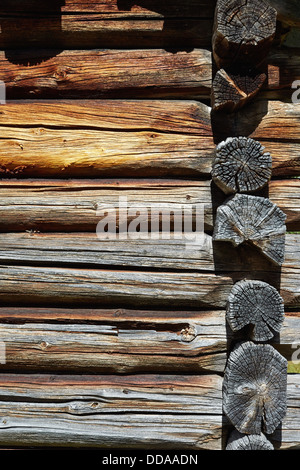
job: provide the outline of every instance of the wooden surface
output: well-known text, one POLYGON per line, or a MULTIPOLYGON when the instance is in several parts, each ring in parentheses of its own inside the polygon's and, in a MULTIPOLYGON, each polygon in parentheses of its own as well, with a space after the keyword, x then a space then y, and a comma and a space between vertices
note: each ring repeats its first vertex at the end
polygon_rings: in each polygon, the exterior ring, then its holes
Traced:
MULTIPOLYGON (((50 447, 144 449, 157 449, 224 450, 232 427, 222 411, 222 384, 229 351, 241 337, 241 332, 232 332, 226 321, 226 303, 234 283, 245 278, 269 282, 283 297, 285 316, 281 331, 270 342, 288 362, 291 371, 300 327, 300 234, 300 219, 299 104, 291 103, 292 83, 300 78, 299 50, 280 47, 280 26, 263 70, 267 80, 253 101, 233 114, 216 113, 210 108, 214 68, 211 49, 215 0, 168 1, 70 0, 2 0, 0 8, 0 80, 5 81, 7 102, 0 105, 0 349, 5 344, 6 364, 0 363, 0 449, 50 447), (212 242, 217 208, 228 198, 211 180, 211 172, 217 143, 234 136, 245 136, 258 140, 272 156, 272 176, 268 186, 256 195, 270 198, 287 216, 285 259, 281 268, 262 257, 258 250, 245 244, 235 249, 227 242, 212 242), (128 197, 128 204, 165 205, 175 209, 205 204, 203 244, 194 250, 172 232, 169 239, 98 240, 95 231, 101 216, 97 210, 119 205, 119 196, 128 197)), ((288 374, 288 411, 281 428, 270 438, 276 449, 296 449, 300 448, 299 375, 288 374)), ((117 225, 124 214, 117 212, 117 225)), ((171 233, 176 219, 171 215, 171 233)))
MULTIPOLYGON (((68 435, 67 447, 83 447, 131 449, 143 448, 147 439, 147 449, 177 449, 202 450, 222 450, 228 433, 229 423, 222 417, 222 379, 216 375, 189 376, 183 375, 151 375, 114 377, 116 376, 68 376, 30 375, 30 382, 27 375, 2 375, 0 385, 2 399, 0 403, 2 446, 12 446, 17 442, 19 447, 25 446, 63 446, 68 435)), ((270 438, 276 448, 281 444, 282 449, 299 449, 299 397, 297 391, 299 384, 299 376, 288 376, 288 408, 280 433, 276 432, 270 438)))

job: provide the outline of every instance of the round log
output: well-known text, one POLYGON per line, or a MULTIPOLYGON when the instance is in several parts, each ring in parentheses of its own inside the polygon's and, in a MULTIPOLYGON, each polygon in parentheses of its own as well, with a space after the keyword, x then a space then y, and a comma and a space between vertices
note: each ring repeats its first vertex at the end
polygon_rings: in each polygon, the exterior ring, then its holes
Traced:
POLYGON ((226 318, 230 326, 233 331, 238 331, 247 325, 253 325, 250 337, 255 341, 268 341, 274 336, 274 332, 279 332, 281 328, 284 318, 284 301, 276 289, 265 282, 256 280, 243 280, 236 283, 229 294, 226 313, 226 318))
POLYGON ((252 435, 242 434, 235 430, 231 434, 229 438, 227 443, 226 450, 274 450, 274 448, 270 441, 266 437, 263 433, 256 435, 252 435))
POLYGON ((253 192, 261 189, 270 181, 272 174, 272 158, 270 153, 264 153, 264 147, 257 141, 250 138, 242 137, 229 137, 217 146, 212 168, 212 177, 215 183, 227 194, 239 192, 253 192))
POLYGON ((276 265, 280 266, 284 263, 286 226, 285 227, 286 216, 281 209, 267 198, 260 197, 241 194, 237 194, 226 203, 218 207, 217 211, 214 231, 213 236, 213 241, 228 241, 237 246, 245 242, 249 242, 259 249, 264 255, 276 265))
POLYGON ((266 57, 275 36, 277 13, 265 0, 249 0, 246 2, 243 0, 218 0, 215 12, 215 16, 214 31, 212 41, 214 58, 218 68, 226 68, 237 64, 257 67, 266 57))
POLYGON ((230 113, 238 110, 243 107, 257 95, 261 89, 266 79, 266 74, 262 73, 255 74, 239 75, 227 72, 223 69, 217 71, 213 81, 211 99, 213 111, 222 111, 230 113))
POLYGON ((262 431, 268 434, 272 434, 280 424, 286 413, 287 360, 282 356, 269 344, 255 344, 249 341, 239 344, 234 348, 229 357, 224 376, 223 387, 223 406, 224 412, 231 422, 240 433, 251 434, 260 434, 262 431))

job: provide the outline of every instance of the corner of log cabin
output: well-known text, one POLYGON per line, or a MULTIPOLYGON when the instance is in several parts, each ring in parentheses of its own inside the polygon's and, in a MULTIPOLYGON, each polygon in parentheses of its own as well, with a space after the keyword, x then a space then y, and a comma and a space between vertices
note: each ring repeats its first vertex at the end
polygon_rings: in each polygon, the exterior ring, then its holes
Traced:
MULTIPOLYGON (((140 450, 190 452, 231 449, 300 449, 300 59, 300 48, 287 46, 286 35, 300 27, 298 2, 270 0, 251 0, 246 25, 256 36, 256 49, 240 38, 241 2, 232 0, 226 6, 239 8, 231 20, 237 34, 231 35, 221 22, 226 2, 213 0, 92 0, 2 0, 0 7, 0 379, 0 449, 91 449, 136 452, 140 450), (243 377, 238 385, 230 381, 231 353, 246 340, 240 350, 270 351, 275 360, 270 373, 271 394, 276 386, 276 358, 280 358, 280 425, 274 430, 266 417, 268 433, 259 435, 261 415, 265 420, 261 384, 252 383, 262 394, 252 400, 260 410, 252 427, 246 419, 238 429, 247 429, 243 437, 234 426, 241 421, 234 409, 236 401, 224 400, 224 385, 233 394, 248 381, 243 377), (257 200, 262 199, 286 217, 279 227, 270 214, 261 214, 260 224, 244 222, 244 241, 238 245, 215 236, 220 206, 228 210, 228 203, 242 187, 239 177, 245 168, 254 180, 266 179, 246 196, 235 199, 254 201, 248 208, 255 220, 257 200), (222 185, 215 177, 216 151, 241 137, 257 142, 243 161, 239 154, 221 159, 222 185), (253 318, 255 292, 246 302, 242 294, 230 304, 232 293, 244 281, 251 286, 269 285, 262 299, 268 321, 262 316, 253 318), (280 311, 274 332, 268 324, 272 302, 265 301, 276 289, 280 311), (267 5, 263 17, 268 19, 264 40, 259 39, 255 18, 262 4, 267 5), (266 322, 268 345, 252 345, 253 328, 264 330, 258 322, 266 322), (253 148, 258 148, 260 157, 267 155, 267 169, 255 166, 253 148), (251 58, 251 71, 239 68, 238 54, 244 51, 243 62, 251 58), (234 329, 238 308, 245 303, 238 328, 234 329), (256 241, 259 225, 264 224, 265 239, 256 241), (280 239, 280 262, 276 263, 279 247, 280 239)), ((241 235, 240 218, 246 211, 241 207, 230 230, 241 235)))

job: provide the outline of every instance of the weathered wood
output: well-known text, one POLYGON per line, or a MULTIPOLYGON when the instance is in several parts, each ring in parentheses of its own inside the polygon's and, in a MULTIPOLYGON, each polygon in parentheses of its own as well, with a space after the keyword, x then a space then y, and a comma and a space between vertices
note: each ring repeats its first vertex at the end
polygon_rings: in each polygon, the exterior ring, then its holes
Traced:
POLYGON ((276 289, 265 282, 253 280, 251 281, 241 281, 236 283, 230 293, 227 304, 226 317, 230 326, 233 331, 239 331, 247 325, 254 325, 250 336, 253 341, 268 341, 273 337, 275 332, 279 333, 281 329, 284 318, 284 304, 283 300, 276 289))
MULTIPOLYGON (((149 209, 145 217, 149 220, 152 212, 153 221, 162 220, 163 216, 158 212, 164 208, 170 212, 171 228, 175 219, 172 210, 182 215, 184 208, 188 211, 204 205, 204 222, 205 230, 212 230, 214 226, 214 215, 217 209, 226 199, 225 194, 219 194, 212 188, 210 181, 168 180, 83 180, 28 180, 2 180, 0 187, 0 232, 10 232, 30 230, 67 232, 77 231, 81 232, 90 231, 95 232, 98 223, 105 215, 105 209, 116 208, 116 224, 118 230, 120 217, 126 217, 126 207, 120 207, 120 196, 127 198, 128 205, 137 209, 141 205, 149 209)), ((287 229, 296 231, 300 229, 300 210, 298 194, 300 185, 300 179, 274 180, 269 185, 269 197, 287 216, 287 229)), ((129 223, 137 217, 136 211, 132 211, 127 218, 129 223)))
POLYGON ((223 410, 232 423, 239 432, 249 434, 259 434, 263 431, 271 435, 281 423, 286 413, 287 362, 270 344, 255 344, 251 342, 246 342, 238 344, 230 354, 224 375, 223 390, 223 410))
POLYGON ((267 257, 276 264, 280 266, 283 264, 285 251, 286 215, 274 204, 267 198, 238 194, 217 209, 217 212, 213 237, 214 241, 230 241, 235 247, 245 242, 249 242, 253 244, 267 257))
POLYGON ((234 430, 229 437, 226 448, 226 450, 235 450, 239 451, 244 450, 274 450, 274 447, 270 441, 266 437, 263 433, 256 435, 251 435, 242 434, 235 430, 234 430))
MULTIPOLYGON (((196 101, 137 100, 71 100, 67 101, 57 100, 48 101, 32 100, 30 101, 8 101, 5 105, 1 105, 0 124, 1 131, 0 152, 0 175, 7 177, 64 177, 141 177, 210 177, 215 145, 209 107, 196 101)), ((273 175, 299 175, 300 171, 298 119, 300 105, 260 101, 253 108, 248 106, 251 120, 260 122, 255 131, 249 129, 249 122, 243 115, 239 115, 239 119, 243 124, 236 130, 234 125, 227 130, 230 137, 236 132, 238 136, 252 134, 253 138, 260 141, 272 155, 273 163, 272 167, 273 175), (282 136, 289 140, 282 146, 282 136), (264 117, 263 110, 267 107, 268 111, 264 117)), ((223 118, 222 125, 218 125, 218 133, 227 125, 223 118)))
MULTIPOLYGON (((41 306, 54 306, 59 303, 63 306, 87 306, 92 305, 96 307, 113 306, 118 305, 123 307, 140 308, 164 308, 168 306, 172 308, 211 308, 224 309, 228 296, 235 281, 243 279, 256 278, 274 284, 278 283, 278 273, 252 272, 243 272, 224 274, 218 274, 191 272, 138 271, 125 270, 69 268, 56 267, 16 266, 0 265, 0 300, 3 305, 19 305, 21 301, 26 304, 41 306)), ((282 269, 280 293, 284 300, 286 307, 298 308, 300 304, 299 271, 291 269, 282 269)))
MULTIPOLYGON (((238 340, 244 339, 242 334, 232 332, 226 325, 225 311, 185 310, 158 310, 79 308, 33 308, 23 307, 0 307, 0 340, 5 343, 5 354, 6 364, 1 364, 2 369, 16 372, 81 373, 112 373, 116 374, 151 373, 207 373, 211 372, 224 373, 228 352, 238 340)), ((300 314, 296 312, 286 312, 280 336, 272 339, 273 346, 292 364, 295 351, 294 345, 299 341, 298 334, 300 323, 300 314)))
MULTIPOLYGON (((189 376, 158 376, 77 376, 23 375, 1 374, 0 392, 1 398, 1 429, 0 442, 1 446, 36 447, 82 447, 131 449, 144 448, 147 440, 147 449, 167 449, 220 450, 224 449, 230 427, 228 421, 222 415, 222 379, 215 375, 189 376)), ((283 420, 281 433, 276 433, 270 439, 275 448, 286 449, 299 449, 299 394, 295 393, 299 384, 299 376, 289 376, 287 389, 288 405, 286 418, 283 420)))
POLYGON ((227 139, 219 144, 216 149, 216 154, 213 162, 212 173, 212 177, 215 183, 227 194, 239 192, 253 192, 262 189, 268 183, 271 178, 272 172, 272 157, 268 152, 264 153, 264 147, 257 141, 244 137, 234 137, 227 139))
POLYGON ((29 50, 17 50, 9 53, 0 52, 0 78, 5 82, 7 99, 18 98, 89 98, 111 97, 114 99, 119 97, 134 98, 169 96, 184 97, 194 94, 198 96, 209 95, 211 84, 211 55, 208 50, 198 49, 188 52, 179 52, 175 54, 161 49, 147 50, 141 49, 128 51, 124 50, 52 50, 33 49, 29 50))
POLYGON ((184 3, 179 0, 164 0, 163 4, 158 0, 137 1, 129 0, 125 1, 113 0, 43 0, 43 2, 36 0, 27 0, 25 4, 23 0, 2 0, 0 10, 3 14, 6 12, 12 14, 16 13, 24 15, 34 13, 43 13, 41 12, 54 13, 58 11, 63 15, 66 14, 83 12, 88 13, 94 13, 106 15, 111 14, 114 18, 118 16, 131 18, 142 17, 189 17, 193 14, 200 18, 214 17, 215 0, 186 0, 184 3))
MULTIPOLYGON (((162 233, 153 239, 149 233, 141 233, 141 238, 115 239, 99 239, 96 233, 44 233, 30 231, 23 233, 0 233, 0 262, 5 263, 17 263, 21 260, 25 263, 46 265, 50 263, 54 265, 99 267, 103 266, 139 268, 162 268, 177 270, 187 270, 207 272, 230 272, 247 271, 276 273, 281 270, 267 259, 263 259, 258 251, 245 245, 235 248, 229 243, 213 243, 211 235, 203 234, 203 239, 199 240, 199 245, 189 246, 189 242, 192 238, 189 233, 186 239, 184 234, 175 232, 164 239, 162 233)), ((283 267, 286 271, 293 270, 300 270, 300 234, 287 234, 285 248, 285 259, 283 267)))
POLYGON ((244 106, 256 96, 262 88, 267 77, 265 73, 243 75, 233 74, 227 72, 223 69, 217 71, 214 77, 212 85, 212 92, 211 101, 213 110, 233 112, 244 106))
POLYGON ((248 68, 251 66, 258 66, 266 57, 270 49, 275 36, 277 12, 264 0, 252 0, 245 2, 238 0, 218 0, 215 13, 214 33, 212 38, 214 58, 216 63, 219 68, 226 68, 238 64, 239 68, 244 65, 248 68))
POLYGON ((185 2, 167 0, 162 3, 155 0, 137 2, 129 1, 107 0, 95 2, 79 1, 65 1, 41 2, 31 1, 25 3, 18 0, 11 2, 2 2, 0 8, 1 20, 0 47, 9 49, 21 47, 32 47, 93 48, 97 47, 120 48, 136 48, 137 43, 140 47, 160 47, 179 48, 206 47, 210 46, 214 6, 214 2, 189 0, 185 2))
MULTIPOLYGON (((5 50, 0 53, 0 66, 1 80, 5 81, 7 99, 60 98, 117 98, 184 98, 200 100, 210 98, 212 83, 212 59, 210 50, 196 48, 191 51, 170 52, 161 48, 152 50, 148 49, 129 50, 116 48, 112 49, 95 50, 95 41, 92 50, 67 50, 55 49, 5 50)), ((286 94, 281 91, 286 90, 290 98, 292 83, 300 78, 300 68, 297 50, 282 50, 274 49, 270 54, 268 60, 267 80, 263 89, 271 91, 276 100, 286 94)))
POLYGON ((164 449, 222 449, 221 402, 221 379, 217 376, 190 377, 187 384, 187 376, 135 376, 127 377, 105 376, 23 376, 1 375, 1 400, 0 404, 2 419, 0 441, 0 445, 37 446, 115 448, 144 448, 147 441, 147 449, 159 448, 164 449))

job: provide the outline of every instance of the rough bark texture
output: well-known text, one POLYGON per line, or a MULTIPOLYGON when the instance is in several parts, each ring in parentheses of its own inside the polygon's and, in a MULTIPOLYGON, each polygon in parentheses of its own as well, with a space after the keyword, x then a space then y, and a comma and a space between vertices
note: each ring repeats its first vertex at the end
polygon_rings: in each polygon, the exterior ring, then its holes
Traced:
POLYGON ((216 184, 227 194, 238 192, 253 192, 262 189, 268 183, 271 178, 272 172, 272 157, 268 152, 264 153, 264 147, 257 141, 244 137, 232 137, 219 144, 216 149, 216 155, 213 163, 212 176, 216 184))
POLYGON ((251 435, 242 434, 235 430, 231 434, 229 438, 227 443, 226 450, 235 450, 239 451, 244 450, 274 450, 274 447, 271 442, 267 439, 265 435, 261 433, 260 435, 251 435))
POLYGON ((284 318, 284 304, 283 300, 276 289, 265 282, 259 281, 241 281, 235 284, 228 298, 226 317, 230 326, 233 331, 238 331, 248 324, 254 325, 251 334, 251 338, 255 341, 268 341, 274 336, 274 332, 280 332, 284 318))
POLYGON ((255 344, 251 342, 246 342, 237 345, 231 353, 225 371, 223 387, 223 409, 227 416, 238 431, 242 433, 251 434, 259 434, 263 431, 271 435, 281 423, 286 413, 287 362, 270 344, 255 344))
POLYGON ((261 252, 279 266, 283 264, 285 251, 286 215, 274 204, 269 199, 255 196, 236 194, 233 199, 218 208, 213 237, 215 241, 228 241, 237 246, 244 242, 250 242, 256 246, 261 252))
POLYGON ((241 0, 218 0, 216 7, 213 41, 213 52, 216 63, 219 68, 224 68, 238 64, 239 67, 244 64, 248 69, 249 65, 257 66, 264 60, 268 53, 274 39, 276 30, 276 19, 277 15, 276 10, 268 5, 265 0, 252 0, 245 2, 241 0))
POLYGON ((248 75, 240 75, 226 72, 223 68, 222 70, 218 70, 213 80, 211 101, 213 110, 233 112, 244 106, 258 94, 264 84, 267 77, 264 73, 248 75))

